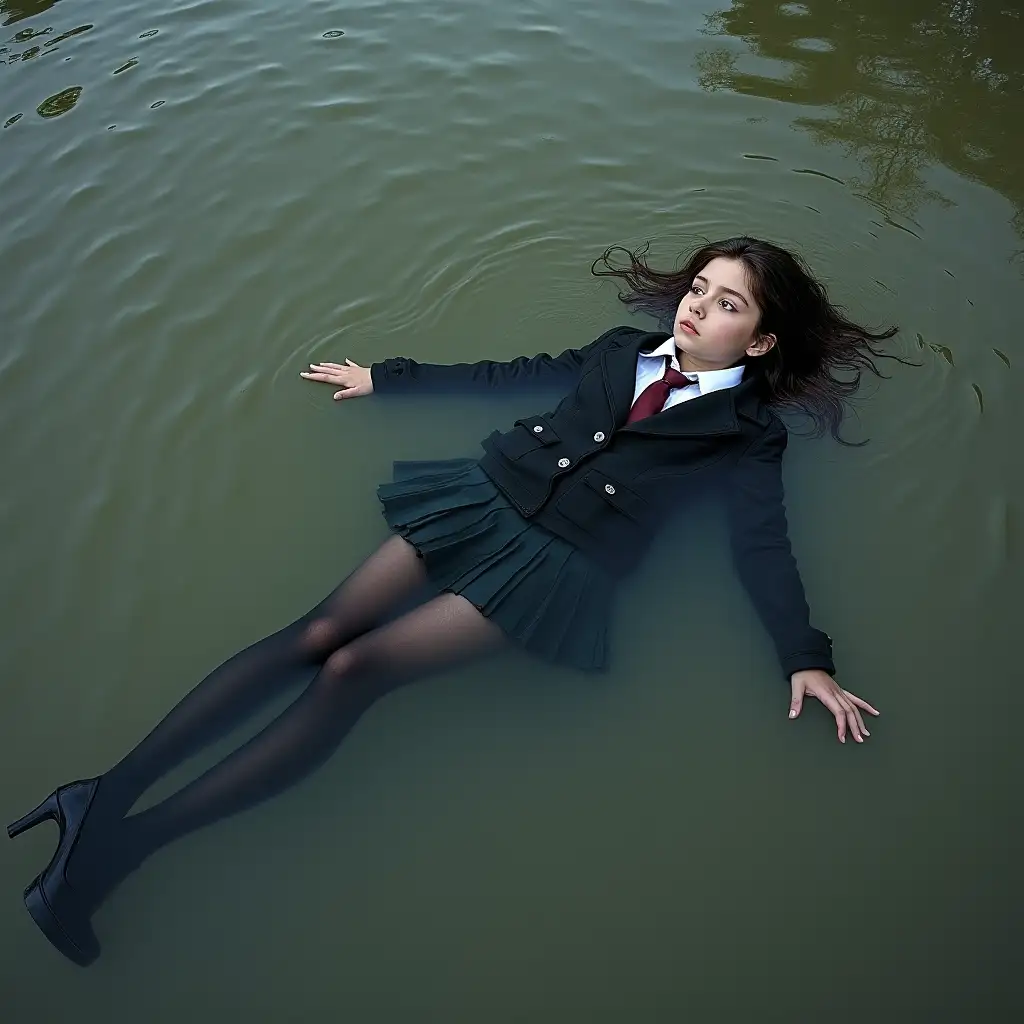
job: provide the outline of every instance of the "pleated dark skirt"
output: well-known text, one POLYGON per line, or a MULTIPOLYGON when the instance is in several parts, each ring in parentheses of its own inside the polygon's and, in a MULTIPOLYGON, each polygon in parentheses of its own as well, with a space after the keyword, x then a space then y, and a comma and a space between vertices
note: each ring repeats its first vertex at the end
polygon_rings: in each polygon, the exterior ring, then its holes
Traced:
POLYGON ((413 544, 422 558, 430 580, 440 590, 463 595, 504 631, 510 640, 544 660, 594 672, 606 668, 608 627, 615 594, 615 580, 609 573, 570 544, 522 516, 472 458, 430 461, 401 461, 393 463, 393 481, 377 487, 384 515, 391 529, 413 544))

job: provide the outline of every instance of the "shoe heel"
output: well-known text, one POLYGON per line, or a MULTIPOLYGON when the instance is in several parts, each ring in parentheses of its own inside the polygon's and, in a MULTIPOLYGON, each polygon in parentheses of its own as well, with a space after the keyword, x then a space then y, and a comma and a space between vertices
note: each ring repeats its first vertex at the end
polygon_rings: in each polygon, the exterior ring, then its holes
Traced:
POLYGON ((56 792, 49 795, 42 803, 23 817, 8 826, 7 830, 9 838, 13 839, 44 821, 51 820, 60 822, 60 808, 56 792))

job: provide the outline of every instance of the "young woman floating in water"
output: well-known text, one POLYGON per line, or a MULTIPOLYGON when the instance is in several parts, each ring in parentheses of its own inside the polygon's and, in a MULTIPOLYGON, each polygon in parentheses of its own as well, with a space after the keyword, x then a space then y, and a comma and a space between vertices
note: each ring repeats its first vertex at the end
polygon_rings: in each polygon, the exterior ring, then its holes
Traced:
POLYGON ((565 391, 554 412, 526 417, 484 439, 481 459, 394 463, 394 480, 377 489, 392 536, 326 598, 296 621, 230 658, 199 683, 136 748, 100 777, 64 785, 8 830, 11 838, 49 818, 59 823, 60 843, 49 865, 25 891, 28 912, 52 944, 75 963, 89 964, 100 954, 90 915, 111 890, 155 850, 188 833, 258 803, 295 784, 325 762, 370 704, 392 689, 511 642, 545 659, 586 671, 605 668, 608 616, 616 581, 641 561, 674 501, 708 484, 723 484, 737 570, 775 645, 783 674, 790 684, 789 717, 799 715, 805 695, 821 701, 834 716, 839 741, 868 737, 862 714, 876 709, 835 682, 830 637, 811 626, 802 584, 790 549, 783 500, 782 461, 788 434, 775 409, 799 410, 837 437, 847 400, 896 328, 874 334, 851 322, 829 303, 824 289, 791 253, 767 242, 741 236, 701 247, 675 272, 651 270, 640 253, 626 253, 629 265, 613 266, 610 248, 592 270, 624 281, 626 305, 672 319, 672 333, 616 327, 581 349, 496 362, 436 366, 394 357, 365 369, 353 362, 312 364, 303 377, 337 386, 336 399, 445 389, 485 391, 551 384, 565 391), (296 700, 258 734, 171 797, 132 816, 131 807, 157 779, 232 728, 281 691, 303 667, 318 671, 296 700), (397 618, 388 615, 430 583, 435 596, 397 618))

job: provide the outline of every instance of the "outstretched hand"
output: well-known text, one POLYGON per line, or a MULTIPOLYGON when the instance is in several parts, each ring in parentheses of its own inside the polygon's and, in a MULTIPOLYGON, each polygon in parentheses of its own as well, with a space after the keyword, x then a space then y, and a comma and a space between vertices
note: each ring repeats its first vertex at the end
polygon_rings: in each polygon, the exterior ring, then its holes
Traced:
POLYGON ((301 372, 300 376, 308 380, 325 382, 339 387, 343 390, 336 391, 333 398, 337 400, 364 396, 373 393, 373 387, 370 369, 363 367, 347 358, 344 365, 331 362, 310 364, 310 370, 301 372))
POLYGON ((813 696, 823 703, 832 713, 837 723, 839 741, 844 743, 848 729, 858 742, 863 742, 864 738, 870 735, 861 716, 862 709, 876 716, 880 713, 864 700, 841 688, 829 674, 819 668, 795 672, 791 677, 792 693, 789 715, 791 719, 796 718, 800 713, 805 695, 813 696))

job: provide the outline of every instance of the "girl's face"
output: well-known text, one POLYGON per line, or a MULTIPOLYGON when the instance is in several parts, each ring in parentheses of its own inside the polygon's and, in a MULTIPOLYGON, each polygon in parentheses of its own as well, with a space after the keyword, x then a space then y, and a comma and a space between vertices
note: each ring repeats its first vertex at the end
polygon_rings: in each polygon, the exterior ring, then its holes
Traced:
POLYGON ((722 369, 736 365, 746 356, 755 357, 767 353, 776 343, 775 335, 760 335, 756 329, 762 312, 755 303, 748 284, 745 265, 739 260, 719 257, 712 260, 696 275, 690 290, 679 303, 673 326, 673 334, 682 370, 692 372, 722 369))

